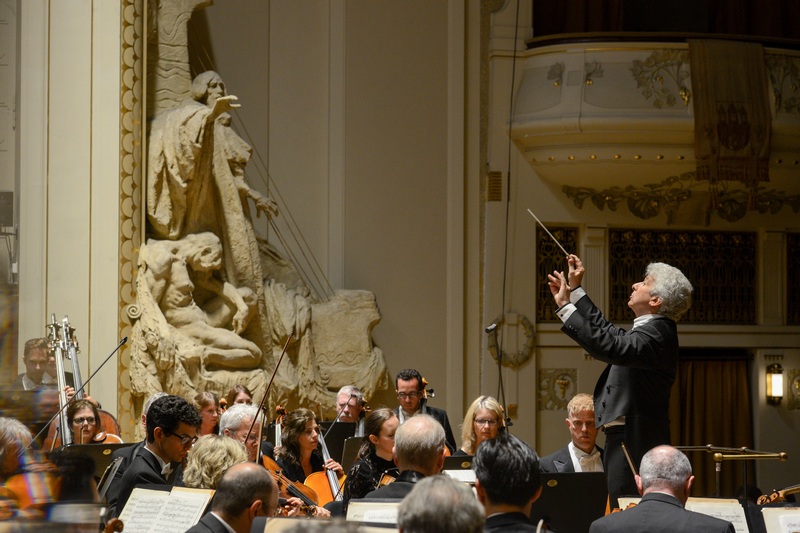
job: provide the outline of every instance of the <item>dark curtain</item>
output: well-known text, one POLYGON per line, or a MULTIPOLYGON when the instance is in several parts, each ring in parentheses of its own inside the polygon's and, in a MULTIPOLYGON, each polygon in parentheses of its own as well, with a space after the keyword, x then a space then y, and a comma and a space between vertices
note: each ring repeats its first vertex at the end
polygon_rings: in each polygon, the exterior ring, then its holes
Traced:
MULTIPOLYGON (((698 350, 681 353, 677 378, 671 396, 671 422, 672 444, 678 446, 703 446, 710 445, 729 448, 753 448, 753 425, 748 375, 749 355, 743 350, 720 351, 714 350, 698 350)), ((696 478, 691 495, 699 497, 716 495, 715 463, 712 454, 707 452, 687 452, 696 478)), ((753 461, 723 461, 720 479, 720 495, 724 497, 736 497, 743 482, 743 468, 747 469, 747 484, 755 484, 753 461)))
POLYGON ((534 37, 559 33, 577 33, 611 31, 622 31, 622 8, 623 0, 533 0, 533 21, 534 37))

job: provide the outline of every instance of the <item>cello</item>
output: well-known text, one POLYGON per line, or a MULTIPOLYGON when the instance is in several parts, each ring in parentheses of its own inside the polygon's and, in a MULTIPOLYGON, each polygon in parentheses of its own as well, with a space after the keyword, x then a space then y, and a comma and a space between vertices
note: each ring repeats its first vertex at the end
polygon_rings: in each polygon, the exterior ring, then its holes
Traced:
MULTIPOLYGON (((343 474, 340 476, 332 470, 325 468, 325 470, 320 472, 314 472, 308 475, 304 482, 305 485, 312 488, 319 497, 319 505, 324 505, 332 501, 343 501, 342 490, 346 475, 343 474)), ((324 462, 328 462, 331 458, 322 433, 319 433, 319 442, 324 462)))

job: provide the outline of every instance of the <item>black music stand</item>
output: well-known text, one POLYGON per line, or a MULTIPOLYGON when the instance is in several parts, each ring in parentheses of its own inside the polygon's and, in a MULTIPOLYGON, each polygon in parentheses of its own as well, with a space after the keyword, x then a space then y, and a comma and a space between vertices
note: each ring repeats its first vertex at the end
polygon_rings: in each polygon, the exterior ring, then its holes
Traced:
POLYGON ((100 479, 112 461, 113 457, 113 452, 121 448, 136 445, 136 441, 131 443, 118 443, 104 444, 100 443, 94 444, 69 444, 59 449, 63 453, 69 453, 82 454, 88 456, 94 461, 95 467, 95 478, 100 479))
POLYGON ((339 462, 343 455, 344 445, 345 440, 354 436, 356 428, 356 423, 348 422, 339 422, 325 421, 319 423, 330 455, 333 459, 339 462))
POLYGON ((602 472, 585 472, 581 473, 541 473, 542 494, 532 505, 530 517, 532 523, 536 524, 543 518, 549 531, 560 533, 577 533, 588 532, 592 522, 605 514, 608 496, 606 474, 602 472))

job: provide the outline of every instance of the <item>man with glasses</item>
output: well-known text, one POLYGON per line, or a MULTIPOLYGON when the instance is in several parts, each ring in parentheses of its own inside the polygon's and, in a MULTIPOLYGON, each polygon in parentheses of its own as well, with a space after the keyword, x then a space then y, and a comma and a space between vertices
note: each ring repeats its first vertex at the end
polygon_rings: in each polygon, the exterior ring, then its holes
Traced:
POLYGON ((540 468, 543 473, 572 472, 603 472, 602 455, 603 450, 595 445, 598 431, 595 425, 595 418, 593 397, 585 393, 581 393, 574 396, 567 405, 567 414, 566 423, 571 435, 571 441, 568 445, 556 452, 541 459, 540 468))
POLYGON ((145 445, 134 458, 121 478, 113 482, 109 488, 108 497, 109 512, 111 517, 119 517, 134 487, 138 485, 173 485, 180 479, 176 472, 196 439, 202 419, 196 409, 183 398, 172 395, 167 395, 154 401, 146 416, 147 439, 145 445))
POLYGON ((455 439, 445 410, 428 406, 424 388, 425 384, 421 375, 416 369, 405 369, 397 373, 396 380, 396 388, 399 405, 395 410, 398 416, 401 425, 416 414, 426 414, 431 416, 440 423, 445 432, 446 445, 451 455, 456 449, 455 439))
MULTIPOLYGON (((258 412, 258 407, 254 405, 242 404, 234 404, 227 409, 220 418, 220 435, 227 436, 244 444, 247 452, 249 462, 255 462, 261 442, 267 438, 258 430, 264 426, 264 415, 258 412), (257 415, 259 419, 254 426, 253 422, 257 415)), ((273 458, 273 443, 264 442, 263 454, 273 458)))

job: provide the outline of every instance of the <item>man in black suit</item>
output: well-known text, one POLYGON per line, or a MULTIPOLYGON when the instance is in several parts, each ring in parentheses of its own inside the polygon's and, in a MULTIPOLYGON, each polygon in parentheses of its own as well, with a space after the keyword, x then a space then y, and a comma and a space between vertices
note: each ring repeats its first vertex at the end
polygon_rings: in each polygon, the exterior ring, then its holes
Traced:
POLYGON ((212 503, 211 511, 202 517, 196 525, 189 529, 186 533, 230 533, 231 529, 237 533, 250 533, 253 522, 257 516, 274 516, 278 503, 278 490, 272 477, 262 466, 252 463, 239 463, 229 468, 218 483, 212 503))
POLYGON ((706 515, 686 510, 684 506, 688 498, 694 478, 689 460, 682 452, 669 446, 659 446, 645 453, 640 466, 640 473, 636 477, 636 483, 642 498, 636 507, 602 517, 592 523, 589 533, 603 533, 607 532, 624 533, 663 533, 679 531, 685 533, 734 533, 735 529, 731 523, 706 515))
POLYGON ((111 484, 108 493, 109 514, 113 517, 118 517, 134 488, 138 485, 171 485, 175 484, 177 470, 196 440, 202 418, 196 409, 184 399, 173 395, 168 395, 155 400, 147 413, 146 421, 147 431, 147 441, 132 460, 122 477, 111 484))
POLYGON ((396 389, 399 405, 395 410, 398 416, 401 425, 416 414, 428 414, 438 421, 444 429, 446 437, 446 445, 451 454, 456 450, 455 439, 445 410, 427 406, 427 398, 425 392, 425 383, 420 373, 413 369, 400 370, 396 377, 396 389))
POLYGON ((529 521, 532 505, 541 493, 539 458, 535 452, 525 443, 513 435, 506 433, 500 433, 497 438, 484 441, 479 445, 474 457, 472 466, 476 476, 475 487, 478 499, 484 505, 486 517, 485 532, 535 532, 537 527, 529 521))
POLYGON ((617 327, 605 319, 580 285, 585 270, 580 259, 573 254, 567 257, 569 268, 568 279, 562 271, 548 275, 550 289, 558 306, 557 314, 563 323, 562 330, 595 358, 608 364, 597 382, 594 393, 596 426, 603 429, 606 436, 604 462, 612 508, 616 507, 620 496, 636 494, 636 484, 622 445, 626 447, 635 465, 648 449, 670 442, 669 411, 670 392, 677 373, 678 339, 676 322, 690 307, 693 287, 680 270, 663 263, 652 263, 647 267, 644 280, 633 284, 628 306, 636 316, 630 332, 617 327))
POLYGON ((440 474, 444 463, 445 435, 444 430, 439 422, 429 415, 416 415, 398 428, 395 434, 394 451, 394 460, 400 472, 395 481, 367 494, 365 498, 398 499, 403 498, 414 488, 414 484, 425 477, 440 474))
MULTIPOLYGON (((117 449, 112 452, 112 462, 119 457, 123 458, 115 473, 113 483, 120 479, 129 465, 147 443, 147 438, 132 445, 117 449)), ((146 424, 147 412, 154 401, 168 394, 164 392, 156 392, 148 398, 142 408, 141 421, 142 427, 146 434, 146 424)))
POLYGON ((552 454, 540 459, 540 472, 547 473, 603 472, 602 455, 602 449, 596 446, 596 439, 598 431, 595 425, 595 416, 592 396, 585 393, 579 393, 572 398, 567 406, 567 414, 566 423, 571 435, 571 440, 568 445, 552 454))

